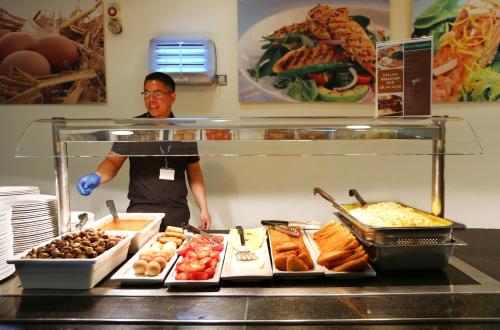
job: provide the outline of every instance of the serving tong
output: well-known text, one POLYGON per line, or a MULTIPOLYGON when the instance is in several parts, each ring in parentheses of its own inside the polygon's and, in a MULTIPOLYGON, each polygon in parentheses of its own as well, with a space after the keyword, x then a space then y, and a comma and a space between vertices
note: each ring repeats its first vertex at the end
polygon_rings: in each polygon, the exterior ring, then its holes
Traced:
MULTIPOLYGON (((322 196, 325 199, 332 203, 332 204, 339 212, 343 217, 352 222, 356 223, 358 220, 353 216, 341 205, 337 203, 335 199, 319 187, 315 187, 313 190, 314 195, 318 194, 322 196)), ((354 189, 351 189, 349 193, 351 194, 351 191, 353 191, 353 194, 356 198, 361 198, 360 203, 362 203, 361 200, 363 200, 364 201, 358 193, 357 196, 354 192, 358 192, 354 189)))
POLYGON ((78 217, 80 221, 76 224, 75 228, 79 230, 83 229, 88 220, 88 213, 84 212, 79 214, 78 217))
POLYGON ((250 261, 255 260, 257 259, 257 255, 253 252, 249 250, 246 246, 244 235, 244 231, 242 227, 243 226, 236 226, 237 231, 240 238, 241 247, 237 250, 236 255, 236 259, 240 261, 250 261))
POLYGON ((289 222, 288 221, 276 220, 262 220, 261 223, 263 225, 269 226, 274 229, 281 232, 289 235, 294 237, 298 237, 300 236, 300 232, 296 229, 288 226, 289 222))
POLYGON ((183 223, 182 226, 184 229, 195 233, 200 235, 208 240, 213 244, 216 245, 220 245, 221 243, 214 239, 212 235, 204 231, 197 228, 186 223, 183 223))
POLYGON ((112 214, 113 219, 113 223, 118 224, 120 220, 118 216, 116 208, 113 200, 106 200, 106 204, 109 209, 111 214, 112 214))

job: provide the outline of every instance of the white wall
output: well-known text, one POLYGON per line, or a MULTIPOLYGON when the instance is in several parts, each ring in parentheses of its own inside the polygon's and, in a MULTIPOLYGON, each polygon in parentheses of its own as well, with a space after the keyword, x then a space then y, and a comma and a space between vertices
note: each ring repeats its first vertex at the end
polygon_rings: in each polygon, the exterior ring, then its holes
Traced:
MULTIPOLYGON (((55 194, 53 160, 48 158, 14 158, 15 148, 24 128, 34 119, 64 116, 69 118, 104 117, 128 118, 144 112, 140 93, 144 76, 147 72, 147 51, 149 39, 156 36, 208 37, 216 43, 218 58, 218 73, 228 74, 228 87, 195 87, 179 86, 177 102, 174 109, 177 116, 293 116, 372 115, 373 105, 333 104, 290 104, 240 105, 238 101, 237 50, 237 0, 152 0, 144 1, 122 0, 113 2, 120 5, 124 31, 119 37, 106 32, 106 54, 108 103, 104 105, 57 106, 53 105, 0 106, 0 133, 2 161, 0 176, 0 185, 39 185, 44 193, 55 194)), ((201 159, 206 180, 208 200, 215 228, 227 228, 236 224, 255 225, 263 218, 286 219, 313 219, 323 221, 331 219, 332 208, 326 201, 312 195, 312 187, 321 186, 343 202, 351 201, 347 194, 349 188, 356 187, 370 200, 397 200, 426 210, 430 210, 431 180, 431 164, 429 156, 364 156, 336 157, 212 158, 201 159)), ((483 156, 448 156, 446 164, 446 217, 472 227, 499 228, 500 180, 497 169, 500 158, 500 134, 495 127, 500 118, 500 107, 496 104, 476 104, 434 105, 434 115, 462 116, 472 124, 485 151, 483 156)), ((72 210, 89 210, 102 217, 106 212, 104 201, 111 197, 116 201, 119 210, 125 210, 127 203, 128 166, 123 169, 115 180, 101 187, 90 197, 80 197, 73 187, 78 177, 94 170, 100 158, 81 158, 69 160, 72 210)), ((408 14, 411 1, 397 1, 397 17, 408 14)), ((395 38, 402 38, 405 30, 393 26, 391 30, 395 38)), ((192 224, 197 224, 196 207, 192 207, 192 224)))

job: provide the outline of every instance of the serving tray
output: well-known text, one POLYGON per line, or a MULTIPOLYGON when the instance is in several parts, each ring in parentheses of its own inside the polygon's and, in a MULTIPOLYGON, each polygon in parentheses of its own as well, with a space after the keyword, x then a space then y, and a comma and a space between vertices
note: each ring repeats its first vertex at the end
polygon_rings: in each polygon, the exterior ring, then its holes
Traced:
POLYGON ((143 285, 154 284, 162 283, 170 270, 175 263, 178 257, 177 253, 174 254, 167 263, 163 270, 156 276, 140 275, 135 274, 133 267, 134 262, 139 259, 140 255, 151 247, 163 233, 159 233, 151 239, 124 264, 110 279, 112 281, 119 281, 123 284, 139 284, 143 285))
MULTIPOLYGON (((362 271, 342 271, 344 272, 333 271, 323 266, 319 266, 323 269, 323 271, 326 277, 337 278, 344 278, 348 279, 368 277, 372 277, 376 276, 376 272, 369 262, 368 267, 362 271)), ((314 240, 313 235, 319 230, 305 230, 305 235, 314 252, 315 256, 315 264, 317 261, 317 259, 320 254, 320 251, 315 241, 314 240)))

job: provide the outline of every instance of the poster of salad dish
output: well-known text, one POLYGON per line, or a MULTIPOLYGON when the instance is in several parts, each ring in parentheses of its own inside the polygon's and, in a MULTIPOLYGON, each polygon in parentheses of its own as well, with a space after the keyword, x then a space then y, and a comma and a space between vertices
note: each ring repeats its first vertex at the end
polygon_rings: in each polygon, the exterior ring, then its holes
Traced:
POLYGON ((301 0, 239 0, 238 5, 238 33, 239 99, 241 103, 292 102, 373 102, 375 97, 375 45, 377 41, 389 40, 389 0, 383 0, 319 1, 301 0))
POLYGON ((478 102, 485 101, 496 102, 500 101, 500 54, 498 50, 500 41, 500 1, 496 0, 413 0, 413 37, 426 35, 434 37, 434 50, 432 96, 433 102, 478 102))

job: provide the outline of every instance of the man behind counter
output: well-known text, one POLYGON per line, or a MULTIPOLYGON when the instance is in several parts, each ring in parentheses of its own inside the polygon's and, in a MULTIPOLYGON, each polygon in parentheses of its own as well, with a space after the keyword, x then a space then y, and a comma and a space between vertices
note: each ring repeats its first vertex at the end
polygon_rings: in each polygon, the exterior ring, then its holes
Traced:
MULTIPOLYGON (((200 229, 209 229, 211 221, 207 206, 203 176, 198 157, 196 143, 174 142, 159 142, 157 143, 148 143, 147 146, 131 143, 115 143, 107 157, 100 163, 96 171, 81 178, 77 183, 77 189, 81 195, 87 196, 102 183, 107 182, 114 178, 127 158, 126 154, 134 154, 129 151, 132 147, 137 154, 137 148, 148 148, 143 154, 159 154, 157 150, 153 150, 149 148, 157 148, 161 154, 178 154, 175 150, 179 148, 183 149, 182 154, 192 154, 192 156, 138 157, 133 156, 129 157, 130 167, 130 177, 128 198, 130 202, 126 212, 162 212, 166 214, 161 224, 160 231, 164 231, 167 225, 178 226, 189 221, 190 214, 187 202, 187 189, 185 179, 186 172, 191 191, 200 209, 200 229)), ((145 77, 143 93, 144 101, 147 112, 136 118, 174 118, 171 108, 176 99, 175 83, 171 77, 164 73, 154 72, 145 77)))

